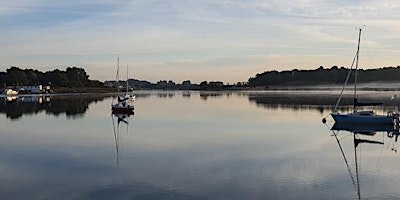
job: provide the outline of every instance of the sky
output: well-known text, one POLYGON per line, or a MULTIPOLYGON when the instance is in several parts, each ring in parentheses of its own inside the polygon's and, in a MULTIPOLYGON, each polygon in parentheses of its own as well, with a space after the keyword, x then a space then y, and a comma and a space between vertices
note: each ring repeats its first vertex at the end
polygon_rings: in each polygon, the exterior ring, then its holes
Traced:
POLYGON ((356 27, 363 27, 361 44, 360 67, 365 69, 400 65, 397 59, 400 54, 400 2, 395 0, 205 0, 38 0, 1 0, 0 8, 0 72, 12 66, 47 71, 75 66, 84 68, 91 78, 102 81, 115 79, 118 56, 120 60, 121 70, 125 70, 127 65, 129 78, 152 81, 171 80, 180 83, 185 80, 190 80, 194 83, 205 81, 222 81, 227 84, 245 81, 259 73, 272 70, 313 69, 323 66, 327 68, 334 66, 349 66, 355 54, 358 34, 356 27))

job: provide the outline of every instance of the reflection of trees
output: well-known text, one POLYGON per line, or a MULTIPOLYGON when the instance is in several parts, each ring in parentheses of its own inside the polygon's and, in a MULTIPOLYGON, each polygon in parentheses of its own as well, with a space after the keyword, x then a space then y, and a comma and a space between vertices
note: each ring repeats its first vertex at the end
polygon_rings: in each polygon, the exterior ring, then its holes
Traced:
POLYGON ((191 96, 191 92, 189 91, 186 91, 182 92, 182 97, 185 98, 190 98, 191 96))
POLYGON ((210 92, 206 91, 208 92, 200 92, 200 97, 202 100, 206 100, 210 97, 214 97, 213 98, 217 97, 221 97, 225 95, 227 93, 223 92, 210 92))
POLYGON ((308 96, 286 95, 281 95, 277 96, 273 95, 264 96, 254 95, 249 95, 248 98, 250 102, 254 102, 258 106, 271 109, 279 109, 281 108, 299 110, 306 110, 315 109, 322 113, 327 109, 333 109, 336 99, 332 98, 324 99, 320 97, 314 96, 308 96))
MULTIPOLYGON (((330 95, 322 94, 301 94, 279 93, 271 93, 269 94, 266 93, 262 94, 248 94, 248 98, 250 102, 254 102, 258 106, 259 106, 271 109, 278 109, 282 108, 298 110, 308 110, 313 109, 317 110, 322 113, 326 110, 332 110, 337 100, 337 96, 329 94, 330 95)), ((386 106, 380 107, 384 110, 389 109, 393 106, 394 102, 391 101, 390 98, 385 96, 377 97, 365 96, 367 97, 362 98, 366 101, 377 101, 382 102, 386 106)), ((343 96, 341 103, 340 111, 353 111, 353 98, 349 96, 343 96)))
POLYGON ((0 105, 0 113, 6 114, 7 117, 11 119, 18 119, 24 115, 31 114, 36 114, 43 111, 47 114, 58 115, 65 113, 67 117, 74 117, 81 116, 85 113, 88 108, 90 103, 100 101, 108 96, 94 95, 70 95, 66 96, 51 96, 43 97, 39 96, 33 97, 21 97, 8 102, 5 98, 0 105))
POLYGON ((2 113, 6 114, 8 118, 15 119, 17 119, 21 117, 25 114, 36 114, 42 110, 46 109, 47 103, 42 103, 29 101, 25 102, 21 102, 16 99, 12 101, 9 101, 3 100, 3 102, 0 106, 0 113, 2 113))
POLYGON ((64 98, 56 99, 52 100, 51 105, 47 107, 46 107, 45 111, 50 114, 57 115, 64 113, 68 116, 74 116, 79 115, 77 116, 84 114, 88 108, 88 105, 92 102, 98 100, 97 98, 81 97, 77 97, 72 99, 70 98, 64 98))
POLYGON ((153 93, 147 92, 142 92, 138 93, 140 92, 135 92, 134 94, 136 98, 150 98, 152 94, 153 93))
MULTIPOLYGON (((275 109, 309 110, 316 110, 321 113, 333 110, 334 107, 338 98, 339 92, 333 91, 315 91, 311 90, 309 91, 304 90, 300 91, 200 91, 198 92, 200 99, 206 101, 210 99, 224 98, 228 98, 232 96, 247 98, 251 102, 262 108, 275 109)), ((366 102, 382 102, 384 106, 380 106, 378 110, 384 110, 382 111, 392 110, 394 105, 398 105, 400 101, 396 100, 391 101, 391 95, 383 93, 377 95, 371 94, 367 91, 363 94, 359 94, 359 99, 366 102)), ((148 98, 155 95, 158 98, 175 98, 177 93, 176 91, 136 91, 134 95, 138 98, 148 98)), ((353 94, 351 93, 343 96, 338 111, 343 112, 353 112, 353 94)), ((182 93, 182 97, 189 97, 193 96, 193 92, 184 91, 182 93)), ((195 94, 197 94, 196 90, 195 94)))
POLYGON ((158 94, 157 92, 157 97, 160 98, 171 98, 175 96, 175 92, 159 92, 158 94))

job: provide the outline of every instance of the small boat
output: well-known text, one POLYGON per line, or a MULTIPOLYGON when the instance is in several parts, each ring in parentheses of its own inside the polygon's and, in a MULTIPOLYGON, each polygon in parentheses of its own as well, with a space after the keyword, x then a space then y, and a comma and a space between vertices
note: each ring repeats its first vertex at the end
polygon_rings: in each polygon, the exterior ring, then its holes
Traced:
POLYGON ((4 94, 8 96, 13 96, 18 95, 18 92, 14 90, 8 88, 4 90, 3 93, 4 94))
POLYGON ((126 86, 126 90, 124 94, 120 93, 119 80, 119 58, 117 58, 117 66, 116 85, 118 95, 115 100, 114 99, 111 105, 112 114, 133 114, 134 112, 134 108, 133 101, 135 100, 135 96, 128 94, 128 89, 129 91, 128 84, 128 79, 127 77, 126 86))
POLYGON ((356 54, 353 60, 353 63, 351 67, 347 76, 340 95, 335 106, 334 110, 331 115, 335 122, 342 123, 365 124, 394 124, 394 121, 398 119, 398 114, 391 112, 386 115, 377 115, 374 111, 370 110, 364 111, 358 111, 357 108, 361 106, 377 106, 383 103, 372 102, 368 103, 364 102, 359 102, 357 98, 357 77, 358 65, 360 46, 360 41, 362 28, 359 28, 358 41, 357 49, 356 54), (345 88, 350 77, 354 63, 355 63, 354 76, 354 100, 353 105, 354 111, 351 113, 346 113, 344 114, 337 112, 337 109, 339 104, 345 88))

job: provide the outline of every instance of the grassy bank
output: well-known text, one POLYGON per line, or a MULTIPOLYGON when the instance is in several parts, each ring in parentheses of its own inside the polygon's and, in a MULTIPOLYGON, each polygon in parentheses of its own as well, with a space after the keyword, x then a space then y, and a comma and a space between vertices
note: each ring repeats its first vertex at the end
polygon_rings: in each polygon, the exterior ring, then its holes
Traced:
POLYGON ((115 88, 99 87, 53 87, 52 90, 53 93, 110 93, 115 92, 115 88))

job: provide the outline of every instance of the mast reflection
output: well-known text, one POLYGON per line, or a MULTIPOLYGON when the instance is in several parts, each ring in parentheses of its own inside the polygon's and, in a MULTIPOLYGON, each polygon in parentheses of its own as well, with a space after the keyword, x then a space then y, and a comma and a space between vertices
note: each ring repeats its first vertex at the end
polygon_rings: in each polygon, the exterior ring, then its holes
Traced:
POLYGON ((113 130, 115 145, 116 158, 116 162, 117 166, 119 166, 120 150, 120 146, 121 130, 121 128, 127 136, 129 133, 129 124, 134 115, 135 114, 112 114, 111 117, 112 118, 113 130))
MULTIPOLYGON (((359 165, 361 155, 361 151, 357 152, 357 148, 359 148, 361 144, 367 144, 384 145, 384 141, 379 141, 377 138, 378 133, 384 134, 382 139, 384 139, 386 133, 386 138, 394 138, 395 142, 397 142, 399 134, 399 128, 398 124, 394 125, 376 124, 356 124, 340 123, 336 123, 332 126, 331 130, 333 134, 343 157, 346 167, 359 200, 361 199, 361 195, 360 180, 359 176, 360 172, 359 165), (340 141, 349 135, 343 135, 343 137, 339 138, 342 135, 338 132, 344 132, 351 133, 353 142, 354 157, 355 169, 355 175, 354 175, 342 146, 340 141)), ((395 148, 393 143, 392 151, 397 152, 397 149, 395 148)))

